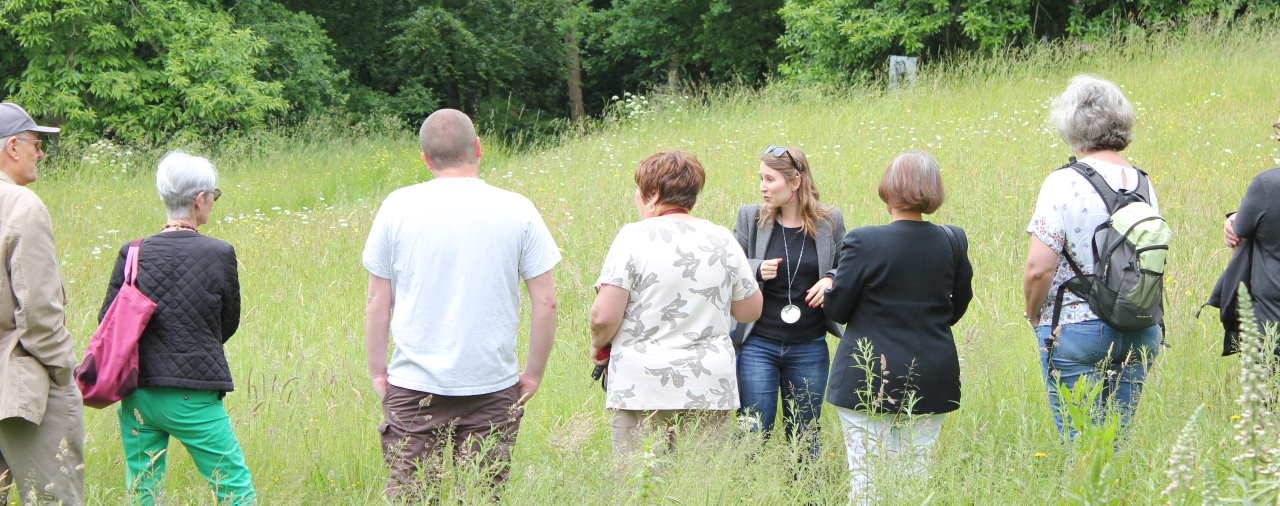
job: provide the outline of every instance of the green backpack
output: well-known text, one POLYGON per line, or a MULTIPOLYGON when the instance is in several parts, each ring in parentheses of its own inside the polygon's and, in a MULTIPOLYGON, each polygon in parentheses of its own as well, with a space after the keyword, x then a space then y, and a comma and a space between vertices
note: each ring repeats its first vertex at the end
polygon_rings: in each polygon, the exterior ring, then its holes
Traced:
POLYGON ((1111 189, 1102 176, 1091 167, 1072 158, 1069 164, 1058 170, 1073 169, 1091 183, 1107 207, 1109 217, 1095 229, 1092 242, 1094 274, 1085 274, 1069 253, 1070 247, 1063 247, 1063 254, 1075 275, 1059 288, 1054 305, 1052 327, 1057 332, 1064 294, 1068 290, 1085 300, 1096 314, 1111 327, 1121 331, 1141 330, 1162 323, 1163 274, 1172 232, 1167 223, 1150 204, 1150 188, 1147 175, 1138 169, 1139 181, 1135 191, 1111 189))

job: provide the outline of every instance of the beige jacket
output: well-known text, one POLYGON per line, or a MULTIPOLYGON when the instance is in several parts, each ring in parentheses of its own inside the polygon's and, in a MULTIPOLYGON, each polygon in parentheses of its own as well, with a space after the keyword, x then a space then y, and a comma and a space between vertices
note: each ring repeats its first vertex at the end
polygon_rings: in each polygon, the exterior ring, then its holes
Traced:
POLYGON ((18 417, 39 424, 43 418, 51 384, 65 385, 70 383, 75 360, 70 333, 65 329, 65 294, 55 253, 49 212, 40 198, 31 190, 13 183, 8 176, 0 171, 0 261, 4 261, 4 269, 0 269, 0 419, 18 417))

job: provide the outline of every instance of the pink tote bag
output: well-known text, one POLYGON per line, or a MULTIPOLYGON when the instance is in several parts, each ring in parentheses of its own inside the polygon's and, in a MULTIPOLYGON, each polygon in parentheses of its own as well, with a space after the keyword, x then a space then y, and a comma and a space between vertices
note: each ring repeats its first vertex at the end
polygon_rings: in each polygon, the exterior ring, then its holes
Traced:
POLYGON ((138 260, 142 238, 130 242, 125 265, 123 283, 91 339, 83 361, 75 370, 75 379, 83 395, 84 405, 101 409, 119 401, 133 392, 137 387, 139 370, 138 359, 138 341, 156 307, 154 302, 136 288, 136 282, 139 271, 138 260))

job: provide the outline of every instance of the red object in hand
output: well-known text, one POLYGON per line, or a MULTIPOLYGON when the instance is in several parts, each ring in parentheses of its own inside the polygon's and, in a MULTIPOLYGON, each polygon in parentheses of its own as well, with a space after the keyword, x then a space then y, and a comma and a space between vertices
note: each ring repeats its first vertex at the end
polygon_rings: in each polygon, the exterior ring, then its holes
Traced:
MULTIPOLYGON (((609 358, 611 350, 611 346, 606 346, 596 351, 594 358, 597 360, 606 360, 609 358)), ((593 380, 599 380, 603 375, 608 366, 604 365, 596 365, 593 370, 591 376, 593 380)))

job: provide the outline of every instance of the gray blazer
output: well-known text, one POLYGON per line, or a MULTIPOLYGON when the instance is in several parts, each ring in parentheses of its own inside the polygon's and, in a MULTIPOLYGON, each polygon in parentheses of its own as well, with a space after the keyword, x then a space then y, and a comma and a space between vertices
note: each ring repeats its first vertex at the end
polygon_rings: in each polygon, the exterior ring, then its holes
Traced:
MULTIPOLYGON (((747 257, 751 268, 759 282, 759 267, 764 259, 773 228, 771 225, 762 228, 758 226, 759 203, 739 207, 734 228, 735 236, 747 257)), ((843 245, 843 239, 846 231, 842 215, 836 208, 829 208, 829 218, 818 222, 816 243, 819 277, 835 268, 834 264, 843 245)), ((739 348, 754 326, 754 322, 737 323, 733 336, 735 346, 739 348)), ((838 337, 843 334, 843 328, 827 317, 826 326, 828 332, 838 337)))

